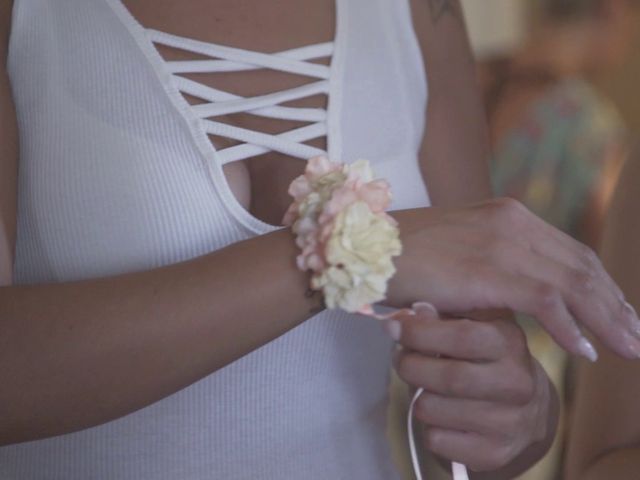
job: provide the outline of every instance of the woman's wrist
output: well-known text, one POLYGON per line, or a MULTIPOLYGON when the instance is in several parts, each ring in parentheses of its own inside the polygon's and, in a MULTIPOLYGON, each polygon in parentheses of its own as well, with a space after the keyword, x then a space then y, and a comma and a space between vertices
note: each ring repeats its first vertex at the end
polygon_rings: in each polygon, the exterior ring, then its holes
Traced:
POLYGON ((374 314, 372 305, 386 298, 388 282, 396 271, 392 260, 402 252, 397 222, 385 212, 391 204, 390 185, 384 180, 375 178, 367 160, 359 160, 351 164, 334 163, 323 156, 309 159, 304 174, 292 181, 289 191, 294 200, 284 217, 284 223, 291 226, 300 252, 296 259, 297 266, 301 271, 311 271, 311 288, 322 292, 327 308, 339 308, 350 313, 374 314))
POLYGON ((427 300, 419 291, 424 282, 424 277, 418 270, 424 267, 424 260, 414 247, 412 237, 425 228, 428 223, 429 218, 433 213, 431 208, 418 208, 389 212, 391 216, 399 223, 400 237, 403 247, 402 253, 394 259, 396 272, 389 282, 386 302, 389 306, 397 308, 407 308, 417 301, 427 300))
MULTIPOLYGON (((290 227, 285 227, 276 231, 247 241, 262 252, 260 261, 255 264, 255 273, 261 277, 262 292, 284 304, 289 304, 289 311, 298 319, 296 324, 302 323, 310 317, 319 313, 325 309, 324 299, 321 293, 310 288, 311 273, 297 268, 296 260, 299 250, 295 243, 295 237, 290 227)), ((211 266, 216 269, 216 264, 211 266)))

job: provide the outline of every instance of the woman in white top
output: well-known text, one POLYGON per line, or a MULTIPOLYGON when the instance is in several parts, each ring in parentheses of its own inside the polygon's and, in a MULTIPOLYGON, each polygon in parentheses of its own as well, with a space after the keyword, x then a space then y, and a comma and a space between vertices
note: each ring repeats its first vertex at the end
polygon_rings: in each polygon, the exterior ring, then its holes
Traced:
MULTIPOLYGON (((338 160, 370 159, 377 173, 391 181, 405 248, 389 293, 388 306, 401 307, 426 299, 448 315, 502 307, 532 314, 571 352, 594 358, 595 354, 577 326, 586 327, 617 353, 630 358, 640 354, 638 319, 590 251, 541 222, 515 202, 504 200, 469 204, 489 198, 486 133, 458 2, 443 0, 395 0, 239 1, 1 0, 2 44, 0 171, 0 265, 4 286, 0 291, 0 477, 21 479, 355 479, 395 478, 384 434, 387 376, 393 344, 377 321, 322 309, 322 299, 308 292, 308 276, 295 269, 296 250, 289 229, 276 228, 289 202, 285 188, 303 169, 303 160, 325 151, 338 160)), ((445 458, 461 461, 496 478, 510 478, 543 456, 555 433, 557 400, 544 372, 530 356, 520 330, 502 315, 486 321, 440 320, 425 310, 416 317, 386 324, 388 333, 406 348, 394 358, 400 375, 412 385, 427 388, 416 414, 425 426, 425 446, 445 458)))

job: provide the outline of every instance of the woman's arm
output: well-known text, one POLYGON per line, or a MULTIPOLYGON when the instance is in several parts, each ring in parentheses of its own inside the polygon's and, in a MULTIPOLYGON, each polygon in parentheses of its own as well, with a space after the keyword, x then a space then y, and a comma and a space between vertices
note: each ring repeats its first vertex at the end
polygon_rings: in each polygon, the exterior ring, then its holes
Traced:
MULTIPOLYGON (((12 277, 12 254, 15 242, 15 229, 17 158, 17 132, 13 115, 3 115, 0 125, 2 132, 2 140, 0 144, 0 159, 4 159, 0 164, 0 180, 2 184, 0 190, 0 286, 10 284, 12 277)), ((0 65, 4 66, 6 62, 6 46, 8 42, 9 26, 12 2, 7 0, 0 0, 0 65)), ((7 77, 3 74, 0 78, 0 112, 13 112, 13 106, 7 77)))
MULTIPOLYGON (((586 480, 637 478, 640 471, 640 414, 638 410, 638 400, 640 396, 640 361, 626 361, 603 350, 599 363, 591 365, 584 364, 580 366, 575 409, 572 425, 567 463, 567 479, 586 480)), ((636 306, 640 305, 640 222, 637 217, 640 206, 640 157, 636 154, 627 164, 620 177, 620 182, 612 204, 603 239, 603 260, 628 296, 630 302, 636 306)))
POLYGON ((433 204, 437 206, 459 205, 492 198, 488 165, 490 149, 487 123, 481 96, 476 79, 475 66, 468 39, 461 6, 458 0, 411 0, 415 30, 423 53, 429 87, 429 94, 425 135, 423 141, 420 157, 421 166, 433 204))
POLYGON ((152 271, 76 283, 0 288, 0 405, 3 413, 0 419, 0 443, 11 443, 63 433, 98 424, 132 412, 187 386, 277 337, 307 318, 320 307, 320 300, 306 295, 308 277, 296 269, 294 261, 296 250, 288 230, 240 243, 202 258, 152 271))
POLYGON ((296 269, 294 259, 297 252, 289 231, 283 231, 237 244, 196 260, 152 271, 76 283, 34 286, 10 286, 16 221, 16 174, 17 158, 16 123, 5 66, 10 2, 0 0, 0 199, 0 286, 0 329, 0 444, 19 442, 68 432, 102 423, 141 408, 182 388, 246 354, 282 334, 307 318, 321 306, 318 296, 306 296, 308 277, 296 269))

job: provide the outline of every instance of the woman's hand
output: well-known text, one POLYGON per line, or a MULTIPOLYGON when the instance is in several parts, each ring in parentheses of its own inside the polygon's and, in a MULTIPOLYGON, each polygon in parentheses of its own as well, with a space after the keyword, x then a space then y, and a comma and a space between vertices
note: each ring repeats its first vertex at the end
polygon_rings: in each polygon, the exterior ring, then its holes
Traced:
POLYGON ((582 355, 593 361, 598 357, 595 349, 582 333, 580 326, 587 329, 613 351, 627 358, 640 358, 640 322, 635 312, 625 300, 621 291, 605 271, 596 255, 587 247, 542 221, 514 199, 498 199, 463 208, 449 209, 430 208, 395 212, 394 217, 399 221, 405 253, 397 260, 398 273, 390 284, 389 300, 392 305, 404 307, 421 300, 430 301, 439 311, 458 314, 475 310, 506 308, 534 316, 562 347, 572 353, 582 355))
POLYGON ((425 426, 423 438, 426 448, 439 456, 465 464, 473 471, 481 472, 508 469, 510 475, 519 473, 518 464, 522 462, 524 470, 545 453, 553 440, 557 422, 557 397, 543 369, 530 355, 523 332, 514 321, 475 321, 464 319, 442 319, 430 304, 416 304, 416 315, 401 315, 387 322, 388 332, 402 347, 396 355, 394 362, 399 376, 413 387, 426 389, 416 404, 415 417, 425 426))

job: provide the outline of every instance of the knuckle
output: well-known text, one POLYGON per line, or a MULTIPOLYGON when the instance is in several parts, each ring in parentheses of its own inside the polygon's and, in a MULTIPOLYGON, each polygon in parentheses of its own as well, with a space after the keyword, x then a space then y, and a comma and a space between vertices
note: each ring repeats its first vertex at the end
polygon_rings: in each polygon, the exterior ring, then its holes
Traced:
POLYGON ((535 394, 535 383, 530 373, 524 369, 517 367, 513 367, 511 372, 504 375, 503 392, 509 403, 520 406, 528 405, 531 401, 535 394))
POLYGON ((579 254, 581 259, 581 263, 585 269, 592 270, 597 270, 600 263, 600 258, 594 250, 588 246, 583 244, 579 244, 579 254))
POLYGON ((522 427, 523 421, 523 415, 519 409, 511 409, 503 414, 499 422, 495 422, 499 425, 500 432, 499 433, 507 438, 511 438, 515 437, 522 427))
POLYGON ((500 324, 500 322, 495 321, 491 322, 478 322, 475 327, 474 344, 486 348, 490 348, 498 355, 503 356, 507 354, 512 346, 512 338, 513 334, 510 331, 511 329, 500 324))
POLYGON ((595 288, 596 276, 594 270, 588 267, 581 270, 575 270, 571 271, 568 277, 569 287, 572 292, 579 295, 592 293, 595 288))
POLYGON ((408 319, 402 323, 401 332, 401 340, 402 344, 410 347, 414 346, 416 337, 417 338, 419 334, 418 330, 420 328, 417 321, 412 321, 412 319, 408 319))
POLYGON ((421 395, 416 404, 415 409, 416 414, 419 418, 423 424, 428 424, 431 422, 433 410, 432 410, 428 395, 421 395))
POLYGON ((535 387, 533 383, 529 377, 525 377, 518 388, 514 392, 513 398, 515 404, 521 406, 525 406, 529 404, 532 400, 535 394, 535 387))
POLYGON ((513 448, 509 445, 501 445, 499 446, 492 446, 481 459, 476 460, 468 465, 473 471, 480 472, 486 472, 499 470, 509 464, 514 459, 513 448))
POLYGON ((554 313, 559 307, 561 303, 561 296, 558 290, 550 284, 542 284, 537 287, 535 292, 532 297, 534 302, 535 302, 534 311, 540 313, 538 314, 546 315, 554 313))
POLYGON ((443 370, 443 394, 449 396, 463 396, 468 384, 468 376, 465 364, 449 363, 443 370))
POLYGON ((443 437, 440 432, 431 428, 427 427, 423 429, 423 442, 425 447, 430 451, 437 452, 442 449, 443 443, 443 437))
POLYGON ((503 336, 505 342, 505 347, 513 354, 519 357, 524 353, 528 353, 528 346, 526 334, 516 323, 510 323, 503 336))
POLYGON ((479 473, 487 471, 493 470, 488 463, 486 459, 478 460, 472 459, 474 460, 467 461, 466 465, 470 471, 475 472, 479 472, 479 473))
POLYGON ((492 470, 492 469, 487 463, 486 459, 479 460, 475 459, 471 459, 466 462, 467 468, 472 472, 477 472, 479 473, 492 470))
POLYGON ((511 452, 511 448, 507 446, 493 447, 481 458, 468 463, 469 468, 473 471, 480 472, 487 472, 499 470, 509 464, 512 458, 511 452))
POLYGON ((453 332, 453 341, 456 348, 462 350, 467 350, 472 347, 473 347, 477 340, 475 337, 477 328, 472 320, 464 319, 459 321, 459 323, 453 332))
POLYGON ((509 464, 513 460, 514 456, 513 448, 509 445, 505 445, 495 449, 491 459, 493 466, 492 470, 497 470, 509 464))
POLYGON ((412 360, 409 354, 403 352, 398 355, 396 363, 396 370, 398 374, 401 378, 411 384, 412 379, 413 369, 412 360))
POLYGON ((494 220, 506 226, 513 225, 513 222, 519 222, 524 219, 527 210, 522 203, 512 198, 504 197, 493 200, 492 204, 494 220))

